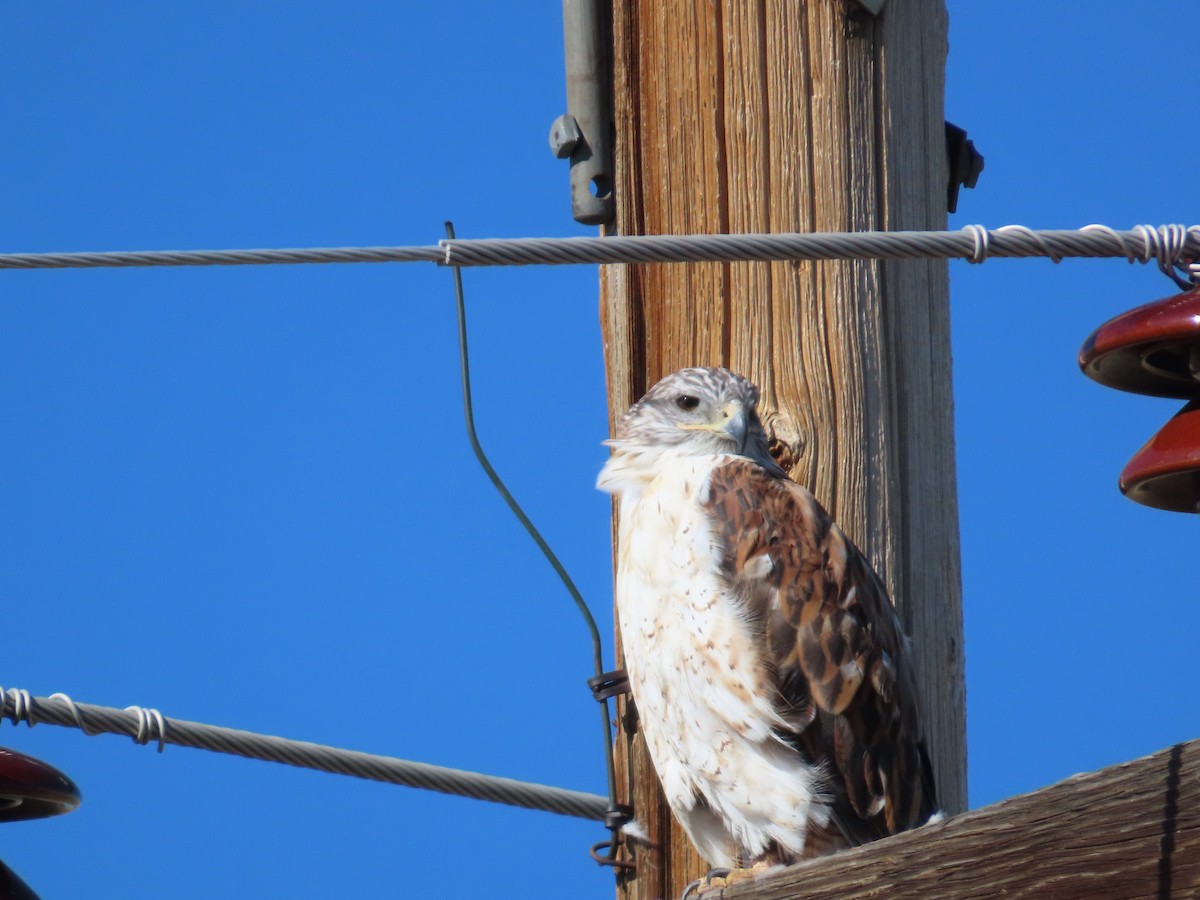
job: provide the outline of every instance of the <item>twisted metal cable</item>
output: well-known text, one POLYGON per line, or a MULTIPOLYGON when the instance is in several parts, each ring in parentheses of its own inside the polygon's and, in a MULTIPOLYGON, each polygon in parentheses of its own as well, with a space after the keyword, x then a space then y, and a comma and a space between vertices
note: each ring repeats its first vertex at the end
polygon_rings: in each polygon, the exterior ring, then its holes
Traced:
POLYGON ((990 230, 976 224, 956 232, 926 231, 801 233, 778 234, 617 236, 601 238, 444 240, 445 262, 460 265, 501 265, 599 263, 854 259, 961 258, 981 262, 990 257, 1047 257, 1057 262, 1065 258, 1126 257, 1133 251, 1142 262, 1156 259, 1170 232, 1185 234, 1186 238, 1172 245, 1179 256, 1200 256, 1200 226, 1161 226, 1157 229, 1140 227, 1130 231, 1064 230, 1035 230, 1016 225, 990 230))
POLYGON ((367 247, 167 251, 139 251, 0 254, 0 268, 99 268, 290 264, 309 263, 364 263, 424 261, 440 262, 444 254, 440 248, 428 246, 398 246, 394 247, 367 247))
POLYGON ((811 260, 873 258, 883 259, 960 258, 979 263, 990 257, 1047 257, 1051 259, 1121 257, 1138 262, 1158 261, 1173 266, 1200 258, 1200 226, 1141 226, 1124 232, 1098 225, 1076 230, 1035 230, 1015 225, 992 229, 972 224, 959 231, 844 232, 716 235, 681 235, 441 240, 437 245, 417 246, 283 249, 0 254, 0 268, 57 268, 389 262, 429 262, 457 266, 487 266, 811 260))
POLYGON ((25 721, 30 727, 41 722, 79 729, 90 735, 105 733, 124 735, 138 742, 178 745, 417 788, 593 820, 604 820, 608 801, 604 796, 306 742, 166 717, 157 711, 134 706, 124 710, 76 702, 60 692, 48 698, 31 696, 27 690, 0 688, 0 720, 7 717, 15 724, 25 721))

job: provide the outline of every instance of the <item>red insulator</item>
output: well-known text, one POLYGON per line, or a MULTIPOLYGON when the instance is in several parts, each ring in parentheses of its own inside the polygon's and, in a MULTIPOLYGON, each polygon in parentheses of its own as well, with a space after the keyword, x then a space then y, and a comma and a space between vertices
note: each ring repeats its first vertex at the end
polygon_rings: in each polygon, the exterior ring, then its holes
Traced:
POLYGON ((1121 474, 1119 482, 1120 489, 1130 498, 1145 505, 1167 510, 1185 512, 1200 512, 1200 397, 1191 401, 1178 413, 1134 455, 1121 474))
POLYGON ((0 748, 0 822, 39 818, 70 812, 79 805, 81 797, 78 787, 62 772, 39 760, 5 748, 0 748))
POLYGON ((1079 365, 1087 375, 1104 385, 1137 393, 1185 399, 1200 396, 1200 286, 1183 293, 1149 303, 1113 318, 1096 330, 1085 342, 1079 353, 1079 365))

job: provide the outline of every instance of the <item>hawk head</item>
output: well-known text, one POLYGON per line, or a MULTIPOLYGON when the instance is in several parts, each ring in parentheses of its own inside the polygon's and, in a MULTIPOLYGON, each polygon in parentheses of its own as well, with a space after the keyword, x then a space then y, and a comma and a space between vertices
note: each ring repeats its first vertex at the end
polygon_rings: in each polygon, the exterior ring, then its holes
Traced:
POLYGON ((774 475, 785 475, 769 453, 766 432, 757 415, 758 389, 745 378, 724 368, 686 368, 668 375, 651 388, 617 423, 614 438, 607 443, 619 452, 643 454, 656 451, 688 456, 703 456, 733 454, 749 458, 774 475))

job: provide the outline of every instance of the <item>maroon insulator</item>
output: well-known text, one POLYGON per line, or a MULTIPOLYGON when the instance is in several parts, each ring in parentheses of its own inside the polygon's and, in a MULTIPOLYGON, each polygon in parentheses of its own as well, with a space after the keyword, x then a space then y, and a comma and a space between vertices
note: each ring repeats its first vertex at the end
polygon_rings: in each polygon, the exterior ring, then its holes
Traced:
POLYGON ((1119 487, 1129 498, 1145 505, 1172 511, 1200 513, 1200 398, 1191 401, 1139 450, 1125 467, 1119 479, 1119 487))
POLYGON ((80 804, 81 796, 78 787, 63 773, 42 761, 6 748, 0 748, 0 822, 47 817, 72 811, 80 804))
POLYGON ((1117 316, 1098 328, 1085 342, 1079 353, 1079 365, 1087 375, 1104 385, 1141 394, 1189 399, 1200 395, 1200 286, 1186 292, 1152 302, 1117 316))

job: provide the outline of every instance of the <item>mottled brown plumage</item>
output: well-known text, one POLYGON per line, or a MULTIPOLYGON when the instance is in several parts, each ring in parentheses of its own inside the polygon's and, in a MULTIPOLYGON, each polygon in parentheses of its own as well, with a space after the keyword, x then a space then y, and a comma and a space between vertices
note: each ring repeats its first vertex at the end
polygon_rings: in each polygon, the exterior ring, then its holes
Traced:
POLYGON ((831 765, 831 789, 847 808, 835 816, 850 842, 858 843, 910 828, 927 820, 935 809, 931 774, 921 734, 915 688, 907 661, 906 640, 883 585, 865 559, 809 491, 787 479, 772 475, 751 460, 735 459, 713 469, 707 504, 720 528, 723 573, 733 583, 753 624, 765 642, 779 709, 790 729, 783 736, 812 759, 831 765))

